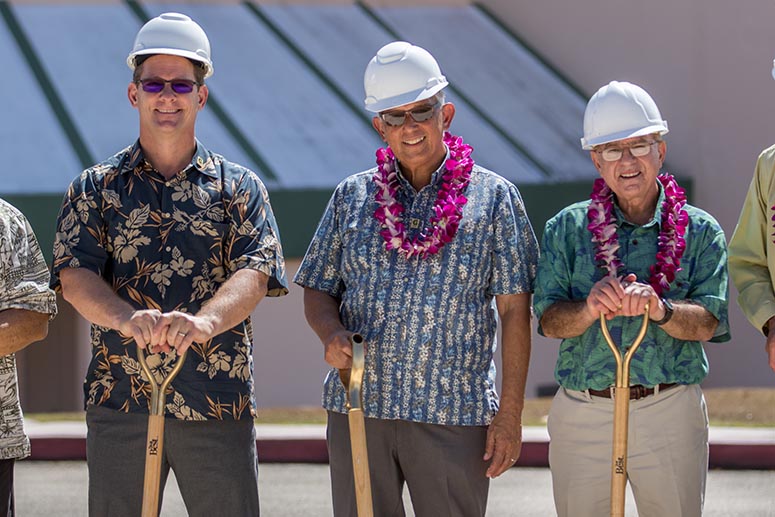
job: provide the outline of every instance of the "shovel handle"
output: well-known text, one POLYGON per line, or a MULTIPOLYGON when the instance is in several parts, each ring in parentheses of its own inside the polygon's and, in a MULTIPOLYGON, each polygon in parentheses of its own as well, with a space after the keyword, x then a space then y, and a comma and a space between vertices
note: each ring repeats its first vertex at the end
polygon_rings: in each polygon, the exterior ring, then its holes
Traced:
POLYGON ((608 329, 605 316, 601 314, 600 319, 601 328, 607 343, 616 360, 616 381, 613 390, 614 403, 611 478, 611 494, 610 517, 623 517, 625 508, 625 495, 627 480, 627 461, 630 388, 630 365, 632 357, 642 342, 647 331, 649 320, 649 307, 647 303, 644 313, 640 330, 636 338, 623 357, 613 340, 608 329))
POLYGON ((139 363, 151 387, 151 400, 149 406, 149 415, 147 437, 142 506, 141 517, 157 517, 159 510, 159 502, 165 418, 164 417, 164 409, 166 397, 166 389, 181 370, 186 356, 186 351, 179 355, 173 368, 164 378, 161 384, 157 383, 153 374, 146 360, 146 350, 137 346, 137 354, 139 363))

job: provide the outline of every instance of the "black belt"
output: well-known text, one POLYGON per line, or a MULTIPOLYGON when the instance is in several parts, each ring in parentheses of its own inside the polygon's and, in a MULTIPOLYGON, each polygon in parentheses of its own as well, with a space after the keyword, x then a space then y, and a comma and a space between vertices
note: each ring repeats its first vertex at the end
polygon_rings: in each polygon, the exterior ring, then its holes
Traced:
MULTIPOLYGON (((630 400, 637 400, 654 394, 656 390, 653 388, 646 387, 642 385, 634 385, 630 387, 630 400)), ((612 393, 613 389, 610 388, 605 390, 597 390, 589 389, 587 390, 590 395, 605 398, 612 398, 612 393)), ((658 391, 664 391, 669 389, 678 385, 677 383, 663 383, 658 385, 658 391)))

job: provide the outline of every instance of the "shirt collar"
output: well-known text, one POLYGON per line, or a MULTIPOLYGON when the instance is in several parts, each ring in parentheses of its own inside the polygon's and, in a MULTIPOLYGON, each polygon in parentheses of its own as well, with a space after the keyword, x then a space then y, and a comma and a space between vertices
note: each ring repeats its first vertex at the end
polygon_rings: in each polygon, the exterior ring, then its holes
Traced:
MULTIPOLYGON (((449 149, 445 146, 446 151, 445 156, 440 165, 433 173, 429 185, 435 185, 440 182, 443 175, 446 170, 445 165, 450 156, 449 149)), ((397 176, 401 185, 404 189, 408 189, 409 192, 414 191, 414 188, 408 180, 406 179, 401 170, 400 164, 396 158, 396 164, 397 176)))
MULTIPOLYGON (((211 155, 198 139, 196 139, 196 148, 189 166, 186 170, 192 168, 207 176, 214 178, 218 177, 213 160, 211 155)), ((121 169, 121 173, 131 172, 146 163, 143 152, 138 139, 129 150, 128 159, 125 164, 121 169)))
MULTIPOLYGON (((642 227, 650 227, 653 225, 657 225, 661 231, 662 209, 665 199, 664 188, 659 180, 655 180, 657 184, 659 192, 654 214, 648 222, 642 225, 642 227)), ((615 200, 614 204, 614 208, 617 220, 617 225, 620 227, 625 224, 633 224, 626 220, 617 203, 615 200)))

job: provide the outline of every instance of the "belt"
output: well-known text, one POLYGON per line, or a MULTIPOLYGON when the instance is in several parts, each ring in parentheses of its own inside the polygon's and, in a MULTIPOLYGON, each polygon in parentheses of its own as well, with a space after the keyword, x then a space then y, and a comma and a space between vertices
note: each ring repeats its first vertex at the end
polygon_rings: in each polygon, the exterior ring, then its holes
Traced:
MULTIPOLYGON (((637 400, 654 394, 655 392, 659 392, 667 390, 678 385, 677 383, 662 383, 655 388, 651 388, 640 385, 634 385, 630 387, 630 400, 637 400)), ((605 390, 596 390, 590 389, 586 390, 590 395, 605 398, 612 398, 613 387, 605 390)))

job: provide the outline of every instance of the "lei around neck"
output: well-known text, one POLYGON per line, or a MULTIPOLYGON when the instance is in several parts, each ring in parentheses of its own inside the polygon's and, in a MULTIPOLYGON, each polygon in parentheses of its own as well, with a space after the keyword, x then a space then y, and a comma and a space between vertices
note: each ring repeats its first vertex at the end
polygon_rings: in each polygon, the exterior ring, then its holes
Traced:
POLYGON ((414 256, 425 258, 437 253, 446 244, 452 241, 457 232, 462 216, 463 207, 468 202, 464 193, 470 181, 470 174, 475 161, 469 156, 473 150, 471 146, 464 143, 462 138, 445 132, 443 136, 443 142, 449 150, 449 157, 444 164, 445 169, 433 209, 434 213, 428 226, 412 239, 408 239, 402 216, 405 208, 396 198, 399 186, 395 156, 389 147, 377 149, 376 155, 378 168, 373 177, 373 181, 377 187, 375 198, 378 207, 373 216, 381 224, 380 234, 384 241, 386 250, 395 250, 408 259, 414 256))
MULTIPOLYGON (((664 188, 664 200, 661 213, 661 228, 658 240, 658 249, 655 262, 650 268, 649 284, 653 287, 658 296, 662 296, 669 288, 680 268, 680 261, 684 253, 686 245, 684 237, 689 219, 685 208, 686 198, 684 189, 679 186, 672 175, 662 174, 657 178, 664 188)), ((592 242, 596 244, 595 260, 608 276, 616 277, 623 264, 617 254, 620 247, 616 231, 617 227, 614 209, 614 193, 601 177, 595 180, 587 215, 589 223, 587 227, 592 235, 592 242)))

